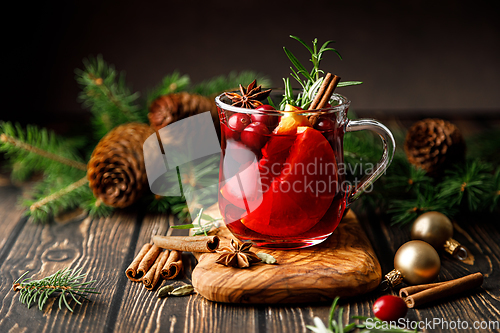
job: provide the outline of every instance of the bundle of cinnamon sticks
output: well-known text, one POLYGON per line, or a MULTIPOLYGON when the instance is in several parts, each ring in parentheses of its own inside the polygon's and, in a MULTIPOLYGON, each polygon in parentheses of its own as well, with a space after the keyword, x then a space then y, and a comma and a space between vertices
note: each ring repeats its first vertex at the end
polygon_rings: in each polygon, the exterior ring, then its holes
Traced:
POLYGON ((183 269, 182 256, 182 251, 195 252, 215 252, 219 245, 219 238, 215 236, 153 236, 153 244, 148 243, 143 246, 125 272, 127 277, 134 282, 142 282, 147 290, 153 290, 158 285, 160 281, 174 279, 180 274, 183 269))
MULTIPOLYGON (((314 99, 308 108, 308 110, 312 110, 321 109, 325 107, 329 102, 331 97, 341 78, 338 76, 330 74, 332 73, 327 73, 324 78, 322 83, 314 99)), ((316 125, 319 119, 319 115, 312 115, 308 117, 312 126, 316 125)))
POLYGON ((480 273, 475 273, 456 279, 443 282, 411 286, 400 289, 399 296, 403 298, 409 308, 413 308, 418 307, 429 302, 435 301, 443 298, 461 293, 481 286, 483 281, 483 275, 480 273))

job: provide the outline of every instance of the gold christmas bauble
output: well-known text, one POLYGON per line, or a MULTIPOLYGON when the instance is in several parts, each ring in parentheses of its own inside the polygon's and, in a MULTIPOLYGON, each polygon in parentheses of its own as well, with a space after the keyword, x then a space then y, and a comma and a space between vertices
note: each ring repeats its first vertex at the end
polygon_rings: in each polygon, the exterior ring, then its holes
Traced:
POLYGON ((453 226, 448 217, 439 212, 433 211, 431 212, 427 212, 421 215, 414 221, 411 232, 411 238, 414 240, 421 240, 428 243, 437 249, 442 249, 447 240, 453 236, 453 226))
POLYGON ((435 249, 429 244, 423 241, 418 240, 414 240, 406 243, 401 246, 396 253, 394 259, 394 266, 396 270, 400 271, 403 279, 408 284, 413 285, 430 283, 438 276, 441 266, 439 256, 435 249))

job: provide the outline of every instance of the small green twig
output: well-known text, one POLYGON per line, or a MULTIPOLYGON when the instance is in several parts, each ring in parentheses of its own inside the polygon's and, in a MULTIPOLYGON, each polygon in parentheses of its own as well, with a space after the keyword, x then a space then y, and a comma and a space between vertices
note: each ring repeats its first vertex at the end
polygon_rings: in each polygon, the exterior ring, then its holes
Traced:
POLYGON ((19 149, 24 150, 30 153, 33 153, 42 157, 47 158, 52 160, 69 166, 78 169, 86 171, 87 167, 86 164, 66 158, 61 156, 44 150, 19 140, 4 133, 0 134, 0 141, 13 146, 19 149))
POLYGON ((56 272, 52 275, 39 280, 32 280, 29 278, 20 281, 29 272, 26 272, 13 283, 13 290, 20 292, 20 302, 30 308, 32 304, 37 303, 39 310, 42 310, 49 297, 54 296, 53 294, 57 293, 59 309, 62 309, 62 302, 69 311, 73 312, 65 296, 68 295, 79 305, 83 303, 76 298, 76 295, 85 300, 89 300, 87 297, 89 293, 100 294, 100 292, 93 291, 95 288, 87 286, 95 282, 95 280, 86 282, 80 282, 88 274, 81 274, 82 268, 75 271, 69 268, 65 268, 56 272))

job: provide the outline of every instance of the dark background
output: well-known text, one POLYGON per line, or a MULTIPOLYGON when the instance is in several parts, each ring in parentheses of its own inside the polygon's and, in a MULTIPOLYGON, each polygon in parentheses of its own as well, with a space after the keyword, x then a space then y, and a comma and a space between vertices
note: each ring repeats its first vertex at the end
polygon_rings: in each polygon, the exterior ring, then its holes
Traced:
POLYGON ((338 91, 353 100, 352 109, 367 114, 410 112, 432 115, 435 111, 455 113, 500 113, 500 37, 498 1, 295 1, 279 2, 265 1, 175 2, 101 1, 17 3, 4 10, 4 24, 4 35, 7 46, 4 50, 4 102, 0 119, 52 125, 59 131, 68 131, 67 122, 80 124, 88 119, 88 114, 77 102, 78 87, 74 79, 74 69, 82 66, 82 59, 90 55, 102 54, 105 60, 127 73, 127 80, 133 89, 144 93, 160 82, 161 78, 175 70, 188 74, 194 83, 235 70, 250 69, 269 75, 275 86, 282 85, 282 77, 288 76, 290 64, 281 47, 285 46, 306 64, 308 59, 304 47, 287 36, 294 34, 309 42, 316 37, 322 42, 332 39, 345 60, 340 60, 332 53, 327 53, 322 67, 346 80, 362 80, 365 84, 355 87, 342 88, 338 91))

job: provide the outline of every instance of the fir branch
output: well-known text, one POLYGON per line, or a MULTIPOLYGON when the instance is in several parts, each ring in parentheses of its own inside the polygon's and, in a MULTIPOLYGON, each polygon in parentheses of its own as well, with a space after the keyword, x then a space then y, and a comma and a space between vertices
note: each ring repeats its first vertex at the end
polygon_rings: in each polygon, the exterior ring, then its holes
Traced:
POLYGON ((93 195, 84 200, 83 199, 80 205, 81 208, 88 212, 89 216, 98 218, 107 217, 111 215, 114 212, 115 208, 113 207, 108 206, 102 202, 103 201, 97 198, 96 199, 93 195))
POLYGON ((454 216, 457 211, 455 207, 450 207, 447 203, 437 198, 437 192, 430 190, 425 190, 422 194, 422 192, 417 193, 416 197, 411 197, 407 199, 399 200, 393 200, 389 206, 388 214, 392 214, 391 223, 392 225, 397 224, 406 224, 414 221, 417 217, 426 212, 433 211, 438 211, 450 217, 454 216))
POLYGON ((496 209, 498 209, 500 205, 499 206, 500 200, 500 168, 497 168, 497 169, 494 175, 493 180, 492 192, 490 196, 489 197, 490 199, 485 201, 485 205, 489 206, 489 211, 492 212, 496 209))
POLYGON ((68 166, 75 169, 82 170, 86 170, 86 164, 82 162, 76 151, 76 147, 71 145, 69 141, 58 137, 52 132, 45 129, 41 129, 32 125, 28 125, 25 130, 18 124, 14 125, 9 122, 0 122, 0 151, 5 152, 13 166, 12 178, 22 180, 26 179, 34 172, 43 172, 45 175, 50 174, 55 174, 67 172, 68 166))
POLYGON ((92 192, 88 186, 83 186, 87 183, 85 180, 85 174, 78 170, 60 174, 52 174, 45 176, 42 180, 35 184, 30 194, 31 198, 27 199, 21 198, 21 205, 30 208, 24 213, 29 216, 33 222, 42 223, 47 223, 55 216, 62 212, 76 208, 81 207, 82 203, 93 197, 92 192))
POLYGON ((76 298, 76 295, 85 300, 89 300, 87 297, 89 293, 100 294, 100 292, 93 291, 95 288, 88 286, 96 281, 80 282, 88 274, 81 274, 82 268, 75 271, 68 268, 56 272, 52 275, 39 280, 32 280, 28 278, 19 282, 28 272, 24 273, 19 279, 14 282, 12 290, 20 292, 20 302, 30 308, 32 304, 37 304, 40 311, 42 311, 44 306, 47 302, 49 297, 58 296, 58 301, 59 309, 62 309, 62 302, 70 312, 74 312, 70 306, 66 297, 70 296, 79 306, 83 303, 76 298))
POLYGON ((203 96, 212 97, 226 91, 237 90, 240 84, 246 86, 254 80, 256 79, 258 83, 264 87, 271 87, 271 81, 264 75, 251 71, 243 71, 238 73, 233 71, 226 75, 217 76, 208 80, 206 80, 196 85, 189 91, 203 96))
POLYGON ((147 104, 149 106, 153 100, 163 95, 174 93, 181 91, 183 91, 187 89, 190 83, 190 77, 187 75, 181 75, 178 71, 174 71, 173 73, 168 75, 164 77, 161 83, 152 91, 148 93, 147 104))
POLYGON ((421 168, 417 168, 409 163, 404 163, 398 168, 393 168, 395 169, 403 171, 403 175, 394 174, 386 176, 385 183, 385 188, 398 190, 399 193, 403 192, 407 193, 412 191, 416 193, 422 192, 430 190, 430 187, 433 186, 433 179, 427 175, 427 171, 421 168))
POLYGON ((437 198, 449 202, 448 207, 466 205, 471 212, 479 210, 488 197, 493 191, 493 186, 491 170, 491 166, 478 160, 471 160, 462 165, 458 165, 451 169, 446 171, 445 176, 440 185, 440 192, 437 198))
POLYGON ((33 212, 38 209, 40 209, 50 203, 61 198, 71 192, 84 185, 88 183, 88 180, 87 176, 86 176, 81 179, 54 193, 34 203, 30 206, 30 211, 33 212))
POLYGON ((82 90, 79 97, 84 107, 89 108, 93 115, 93 122, 96 128, 97 139, 100 139, 112 129, 117 126, 125 123, 134 122, 146 122, 146 116, 137 103, 138 93, 132 94, 125 83, 125 77, 123 73, 118 74, 112 65, 108 65, 103 59, 100 54, 95 58, 83 59, 84 69, 75 69, 76 79, 82 90))
POLYGON ((42 157, 47 158, 60 163, 82 170, 86 170, 86 164, 76 161, 54 154, 21 141, 13 137, 9 136, 4 133, 0 134, 0 140, 4 143, 21 150, 27 151, 27 152, 36 154, 42 157))

